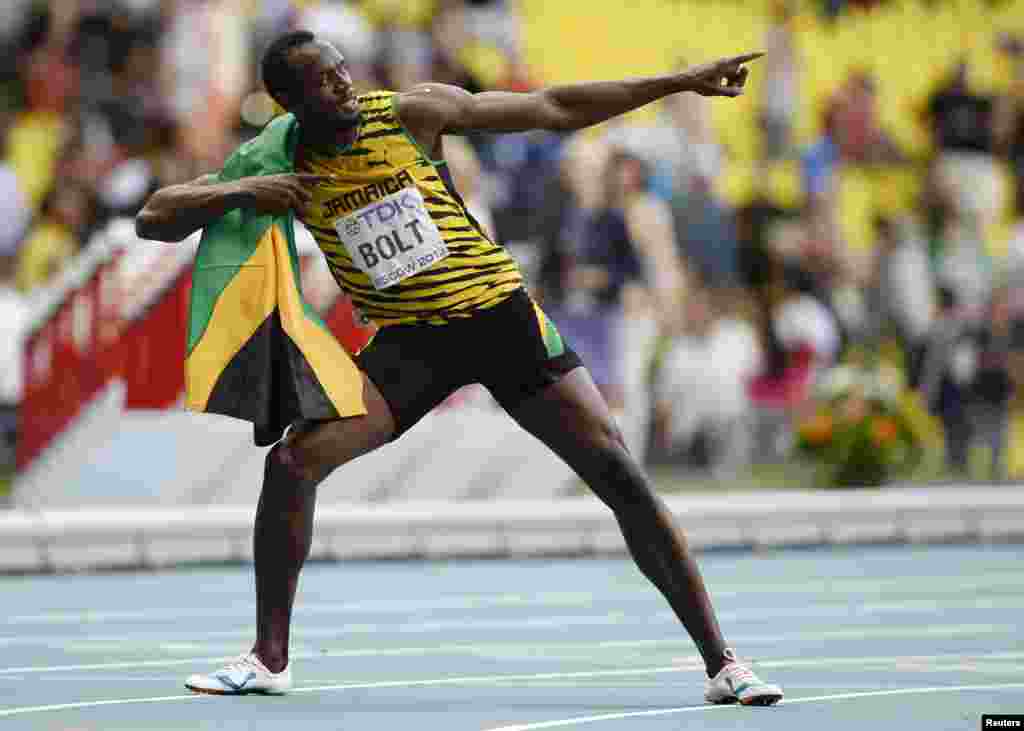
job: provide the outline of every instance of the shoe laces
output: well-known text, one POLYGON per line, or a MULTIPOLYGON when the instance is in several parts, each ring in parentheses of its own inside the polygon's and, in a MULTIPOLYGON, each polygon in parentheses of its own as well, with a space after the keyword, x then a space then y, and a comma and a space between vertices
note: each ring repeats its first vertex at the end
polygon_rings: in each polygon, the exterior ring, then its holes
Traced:
POLYGON ((756 682, 757 679, 753 672, 747 667, 737 662, 733 662, 728 666, 728 671, 735 681, 740 682, 756 682))
POLYGON ((729 675, 739 682, 755 682, 758 680, 752 670, 740 662, 732 648, 726 648, 723 654, 726 660, 724 668, 729 675))
POLYGON ((249 670, 253 670, 262 671, 263 669, 260 665, 258 660, 250 653, 245 653, 234 658, 225 666, 225 670, 230 671, 239 671, 243 672, 249 670))

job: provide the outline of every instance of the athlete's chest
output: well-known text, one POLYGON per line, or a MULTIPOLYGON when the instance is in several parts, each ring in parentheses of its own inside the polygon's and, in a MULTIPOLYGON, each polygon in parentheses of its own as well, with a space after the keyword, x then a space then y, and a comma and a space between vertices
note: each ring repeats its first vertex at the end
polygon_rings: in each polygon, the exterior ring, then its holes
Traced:
MULTIPOLYGON (((384 290, 431 267, 448 256, 448 248, 430 212, 424 193, 411 169, 382 169, 371 175, 356 175, 333 172, 329 180, 315 188, 312 202, 303 215, 303 219, 338 243, 351 262, 364 273, 376 289, 384 290)), ((332 253, 339 253, 331 242, 332 253)))

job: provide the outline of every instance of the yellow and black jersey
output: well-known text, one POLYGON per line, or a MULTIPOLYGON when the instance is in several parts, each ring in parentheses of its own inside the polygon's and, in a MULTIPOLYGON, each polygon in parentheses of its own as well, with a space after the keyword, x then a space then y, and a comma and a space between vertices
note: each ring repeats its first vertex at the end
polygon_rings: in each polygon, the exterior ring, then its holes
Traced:
POLYGON ((314 189, 314 200, 301 217, 325 254, 333 276, 364 314, 381 326, 416 323, 441 324, 496 305, 523 286, 519 266, 504 248, 490 240, 468 211, 454 187, 445 161, 430 159, 403 126, 394 109, 395 92, 379 91, 360 96, 360 128, 352 145, 327 151, 300 147, 295 158, 295 171, 331 175, 331 181, 314 189))

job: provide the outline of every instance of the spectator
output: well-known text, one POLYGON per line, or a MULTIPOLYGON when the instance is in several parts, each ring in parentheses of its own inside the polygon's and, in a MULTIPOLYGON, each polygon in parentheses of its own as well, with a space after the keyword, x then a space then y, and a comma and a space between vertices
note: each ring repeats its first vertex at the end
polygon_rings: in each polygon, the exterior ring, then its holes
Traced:
POLYGON ((240 0, 175 0, 160 47, 163 91, 192 158, 199 160, 204 170, 218 169, 237 141, 233 135, 237 110, 241 100, 250 87, 252 66, 247 57, 249 46, 246 40, 247 24, 241 20, 240 0))
POLYGON ((374 30, 363 14, 358 11, 350 1, 343 0, 332 2, 320 2, 308 4, 299 12, 295 27, 311 31, 319 38, 330 42, 343 50, 348 68, 354 84, 360 91, 369 90, 377 86, 374 67, 377 37, 374 30))
POLYGON ((17 424, 17 411, 22 395, 22 344, 28 322, 29 312, 28 300, 15 288, 14 275, 16 264, 16 245, 9 240, 0 241, 0 474, 9 473, 13 467, 17 424))
MULTIPOLYGON (((670 158, 673 164, 674 188, 678 191, 708 191, 713 189, 715 182, 723 172, 725 164, 725 155, 712 123, 710 102, 706 98, 691 94, 680 94, 667 97, 662 102, 670 126, 678 142, 670 151, 679 157, 670 158)), ((685 68, 687 63, 681 59, 676 68, 685 68)))
POLYGON ((529 90, 531 79, 520 46, 519 18, 509 0, 445 0, 441 4, 433 21, 435 80, 463 78, 478 88, 503 88, 519 91, 529 90))
POLYGON ((444 143, 444 156, 456 187, 465 202, 467 209, 486 234, 493 239, 495 234, 494 223, 490 204, 482 185, 482 173, 479 159, 470 144, 460 137, 448 137, 444 143))
POLYGON ((1008 246, 1006 267, 1009 279, 1017 286, 1024 287, 1024 185, 1017 191, 1017 217, 1011 232, 1008 246))
POLYGON ((699 445, 704 454, 700 456, 717 475, 732 472, 749 461, 751 454, 751 406, 747 393, 749 382, 761 367, 761 354, 755 332, 749 324, 732 316, 717 313, 708 290, 700 288, 691 292, 687 301, 684 332, 674 339, 660 362, 655 383, 657 430, 662 447, 670 454, 678 454, 699 445))
POLYGON ((1010 353, 1013 348, 1009 289, 1002 287, 994 292, 986 317, 976 335, 977 365, 971 388, 972 431, 984 440, 991 454, 989 476, 993 480, 1002 479, 1006 473, 1005 457, 1009 418, 1009 406, 1013 391, 1009 368, 1010 353))
POLYGON ((841 161, 839 148, 836 143, 836 115, 826 113, 821 135, 801 153, 800 157, 803 191, 810 202, 822 201, 834 206, 837 187, 837 172, 841 161))
POLYGON ((547 132, 534 132, 523 135, 477 136, 468 138, 475 149, 483 167, 480 185, 482 191, 486 190, 493 203, 497 236, 507 245, 517 247, 528 246, 536 250, 543 247, 542 241, 551 242, 556 238, 566 203, 570 198, 571 184, 564 179, 569 167, 577 163, 563 157, 565 141, 561 135, 547 132))
POLYGON ((936 263, 938 275, 955 293, 958 304, 970 315, 978 316, 990 297, 992 282, 992 263, 984 242, 980 221, 974 217, 954 213, 948 217, 941 236, 941 243, 936 263))
MULTIPOLYGON (((597 177, 603 188, 593 191, 598 195, 592 207, 582 208, 574 225, 573 244, 563 286, 566 293, 563 308, 553 317, 586 363, 596 383, 613 409, 620 412, 624 405, 621 338, 623 331, 622 325, 629 289, 644 278, 644 266, 638 246, 636 230, 627 219, 627 208, 631 196, 639 191, 643 182, 635 167, 637 161, 621 151, 615 151, 609 157, 603 173, 597 177)), ((580 201, 589 195, 583 186, 577 192, 580 201)))
POLYGON ((944 429, 947 468, 958 475, 967 474, 971 427, 968 406, 970 384, 974 375, 976 355, 967 324, 953 288, 942 284, 939 288, 938 310, 926 348, 922 370, 921 389, 925 402, 941 421, 944 429))
POLYGON ((171 110, 162 95, 158 83, 160 68, 159 52, 153 40, 148 38, 137 38, 126 44, 124 56, 113 64, 107 82, 108 92, 95 100, 97 108, 107 122, 113 141, 119 148, 131 150, 148 149, 154 145, 154 137, 162 126, 168 123, 171 117, 171 110))
POLYGON ((811 382, 820 370, 833 364, 840 351, 841 339, 839 324, 831 311, 813 294, 809 283, 805 280, 796 282, 785 292, 781 301, 772 314, 772 325, 780 344, 788 356, 787 360, 790 382, 795 381, 801 388, 811 382))
POLYGON ((78 19, 78 3, 51 3, 40 12, 30 23, 27 36, 23 40, 23 75, 27 108, 33 111, 60 115, 66 113, 77 93, 79 82, 78 70, 69 57, 69 50, 78 19))
POLYGON ((539 243, 537 274, 538 295, 545 304, 545 308, 556 313, 565 310, 569 293, 566 288, 568 272, 573 262, 587 212, 595 209, 602 203, 601 174, 607 165, 610 149, 605 141, 587 135, 575 134, 567 140, 558 169, 558 175, 546 181, 542 179, 533 193, 543 193, 542 204, 532 215, 528 215, 528 209, 515 205, 516 197, 504 211, 499 211, 499 230, 504 240, 511 241, 536 239, 539 243), (508 219, 513 225, 504 224, 504 219, 508 219))
POLYGON ((673 223, 679 248, 679 256, 707 287, 720 288, 733 286, 739 280, 735 226, 730 208, 719 195, 715 184, 724 171, 725 155, 712 124, 708 99, 695 95, 676 95, 666 98, 663 102, 675 144, 666 148, 667 153, 678 156, 673 159, 671 203, 673 223))
POLYGON ((940 194, 952 204, 954 211, 960 218, 975 218, 983 231, 997 220, 1003 204, 1003 192, 994 154, 994 101, 992 97, 975 92, 970 88, 968 63, 963 59, 955 68, 948 82, 934 93, 928 101, 927 115, 936 149, 934 168, 935 183, 939 186, 940 194))
POLYGON ((765 185, 759 185, 752 199, 736 211, 737 251, 737 264, 740 283, 743 287, 756 290, 765 285, 770 274, 771 256, 769 245, 773 230, 793 214, 776 204, 768 195, 765 185))
POLYGON ((903 157, 892 139, 881 126, 877 109, 878 99, 875 77, 868 72, 862 70, 853 72, 827 102, 824 114, 821 136, 801 154, 804 192, 813 203, 822 199, 834 207, 838 189, 838 172, 841 165, 853 165, 866 166, 903 161, 903 157))
POLYGON ((880 320, 876 331, 886 331, 888 324, 904 346, 908 382, 913 385, 918 383, 920 365, 929 333, 932 327, 934 283, 926 244, 909 219, 896 220, 879 216, 875 221, 877 252, 875 259, 877 309, 876 313, 880 320))
POLYGON ((772 5, 772 23, 765 36, 763 47, 766 53, 762 66, 763 78, 759 117, 762 136, 762 158, 766 161, 773 161, 788 157, 791 148, 794 119, 799 103, 800 69, 801 64, 795 38, 796 7, 792 0, 775 0, 772 5))
POLYGON ((856 338, 865 325, 865 317, 855 262, 841 237, 834 208, 825 202, 812 200, 805 210, 799 247, 789 263, 788 272, 796 289, 814 298, 829 311, 839 331, 842 347, 856 338))
POLYGON ((625 153, 618 164, 625 194, 624 211, 627 229, 640 257, 641 276, 624 291, 622 328, 618 339, 622 350, 623 395, 624 405, 620 424, 627 445, 636 457, 642 461, 646 452, 651 402, 649 379, 650 368, 659 332, 671 331, 676 326, 686 276, 676 243, 678 237, 669 205, 651 189, 652 167, 636 154, 625 153))
POLYGON ((19 290, 27 294, 37 287, 44 286, 69 262, 86 238, 95 221, 96 204, 91 191, 74 182, 64 182, 52 190, 44 201, 39 218, 19 253, 16 281, 19 290))
POLYGON ((0 110, 0 220, 3 224, 0 228, 0 251, 9 256, 16 252, 26 231, 30 219, 28 203, 14 168, 6 162, 3 155, 8 129, 13 117, 4 110, 0 110))
POLYGON ((902 161, 902 157, 893 140, 881 126, 878 110, 877 80, 871 72, 860 70, 852 73, 830 102, 830 113, 833 117, 833 129, 841 160, 852 165, 870 165, 902 161))
POLYGON ((1010 89, 997 103, 994 135, 998 150, 1004 154, 1014 177, 1014 187, 1013 198, 1017 214, 1024 220, 1024 38, 1005 33, 998 38, 997 47, 1004 56, 1012 69, 1010 89))
POLYGON ((430 79, 434 55, 431 34, 431 26, 437 12, 439 0, 363 0, 362 7, 377 30, 378 55, 377 60, 380 69, 377 74, 387 88, 401 90, 430 79))

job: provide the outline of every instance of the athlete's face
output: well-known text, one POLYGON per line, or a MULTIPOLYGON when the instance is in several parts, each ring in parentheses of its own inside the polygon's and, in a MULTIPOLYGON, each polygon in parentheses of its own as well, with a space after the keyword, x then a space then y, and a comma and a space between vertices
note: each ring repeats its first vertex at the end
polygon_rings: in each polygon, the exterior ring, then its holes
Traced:
POLYGON ((314 121, 319 124, 331 124, 339 126, 352 126, 358 121, 359 107, 344 57, 334 46, 321 40, 303 45, 294 51, 292 59, 301 82, 302 96, 294 106, 293 110, 302 121, 314 121))

